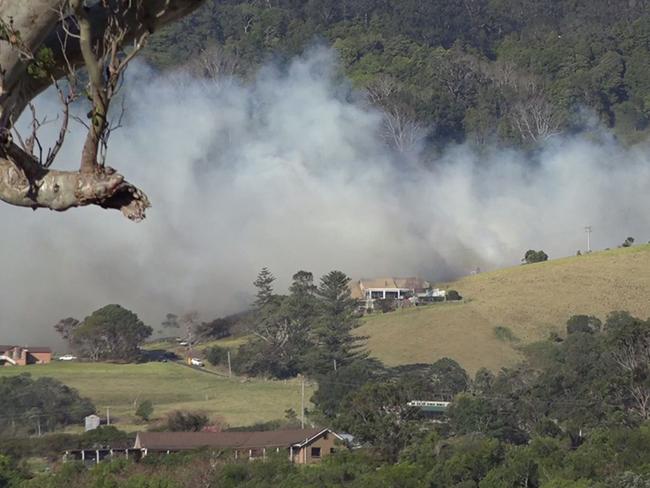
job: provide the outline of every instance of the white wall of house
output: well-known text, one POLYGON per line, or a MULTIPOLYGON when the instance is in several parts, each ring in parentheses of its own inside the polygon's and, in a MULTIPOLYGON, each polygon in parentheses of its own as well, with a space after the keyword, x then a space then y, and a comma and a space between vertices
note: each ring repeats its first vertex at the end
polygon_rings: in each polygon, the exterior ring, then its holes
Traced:
POLYGON ((365 289, 365 293, 366 299, 378 299, 395 298, 400 299, 402 298, 413 290, 401 288, 369 288, 365 289))

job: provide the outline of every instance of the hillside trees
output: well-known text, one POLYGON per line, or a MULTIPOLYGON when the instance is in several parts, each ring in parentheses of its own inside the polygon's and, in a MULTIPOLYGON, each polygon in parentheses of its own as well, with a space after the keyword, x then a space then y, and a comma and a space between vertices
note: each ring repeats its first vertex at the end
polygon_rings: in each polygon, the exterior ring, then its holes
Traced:
POLYGON ((562 342, 546 341, 524 347, 525 362, 515 368, 502 370, 498 375, 487 377, 485 372, 478 373, 470 390, 471 394, 464 393, 456 397, 449 412, 450 424, 454 432, 461 434, 479 432, 512 443, 523 443, 536 434, 567 438, 575 447, 584 442, 584 436, 604 427, 638 425, 648 420, 648 400, 650 396, 650 386, 648 369, 650 349, 650 322, 638 319, 625 312, 612 312, 601 331, 598 320, 590 316, 575 316, 568 321, 569 334, 562 342))
POLYGON ((334 271, 321 278, 320 286, 316 288, 312 272, 298 271, 293 277, 289 295, 276 295, 273 289, 274 277, 267 268, 263 268, 254 283, 256 290, 256 298, 250 318, 251 322, 250 331, 255 338, 239 348, 235 363, 236 370, 250 374, 268 374, 281 378, 293 376, 299 373, 323 374, 349 364, 366 356, 362 350, 364 338, 352 335, 352 330, 359 325, 356 308, 356 301, 350 297, 349 278, 341 271, 334 271))
POLYGON ((7 456, 0 454, 0 487, 5 488, 9 488, 18 487, 26 478, 26 473, 22 470, 20 468, 14 460, 7 456))
POLYGON ((458 394, 467 390, 470 385, 470 381, 466 372, 455 360, 448 358, 441 358, 432 364, 430 372, 431 376, 431 382, 433 391, 437 394, 448 400, 452 399, 458 394))
POLYGON ((39 427, 42 433, 65 426, 82 422, 85 416, 94 413, 95 408, 89 400, 80 396, 78 392, 55 379, 46 377, 34 379, 27 372, 16 376, 0 378, 0 409, 3 413, 0 417, 0 434, 5 435, 27 434, 38 432, 39 427))
POLYGON ((0 199, 12 205, 33 208, 46 208, 61 211, 74 207, 93 205, 121 210, 130 220, 141 220, 149 203, 146 195, 105 164, 107 144, 111 132, 116 126, 110 117, 110 105, 118 90, 128 63, 141 48, 151 32, 189 13, 199 6, 202 0, 140 0, 129 2, 87 2, 83 0, 22 0, 0 3, 0 199), (61 129, 56 144, 44 153, 36 131, 42 121, 33 113, 33 133, 23 136, 16 132, 15 123, 34 98, 49 86, 55 86, 62 103, 61 129), (86 125, 87 133, 77 171, 62 171, 50 169, 67 134, 71 105, 84 90, 88 96, 90 108, 86 125), (77 74, 84 67, 88 80, 83 90, 79 88, 77 74), (67 83, 59 82, 67 77, 67 83))
POLYGON ((357 310, 357 301, 352 298, 349 285, 350 279, 342 271, 332 271, 321 278, 317 293, 319 316, 316 322, 312 333, 314 345, 310 355, 310 368, 315 372, 321 373, 351 364, 354 361, 368 357, 364 349, 365 337, 354 335, 354 329, 360 325, 357 310))
POLYGON ((69 343, 74 350, 94 361, 110 359, 114 360, 131 361, 138 357, 139 347, 152 332, 152 328, 144 324, 136 314, 113 303, 94 312, 81 322, 68 318, 59 322, 55 327, 69 343))
POLYGON ((609 347, 609 353, 621 376, 620 381, 624 394, 624 401, 627 407, 632 410, 642 421, 650 419, 650 321, 644 321, 634 317, 626 312, 614 312, 609 315, 605 324, 606 333, 606 342, 609 347))
POLYGON ((236 319, 229 317, 225 317, 221 318, 217 318, 209 322, 203 322, 197 326, 196 331, 198 336, 205 339, 222 339, 231 335, 231 328, 236 324, 236 319))
POLYGON ((222 365, 226 363, 228 359, 228 349, 222 347, 214 346, 209 348, 204 351, 207 361, 214 366, 222 365))
POLYGON ((580 333, 593 333, 600 332, 602 325, 602 321, 596 317, 584 315, 575 315, 570 317, 566 325, 567 334, 580 333))
POLYGON ((263 267, 259 273, 256 279, 253 283, 256 289, 256 298, 253 307, 258 313, 273 300, 273 283, 276 279, 267 267, 263 267))
POLYGON ((73 334, 76 329, 80 324, 79 320, 71 317, 67 317, 69 318, 62 319, 56 324, 54 326, 55 329, 68 344, 72 345, 73 341, 73 334))
POLYGON ((317 382, 318 386, 311 399, 316 408, 316 414, 330 422, 336 418, 341 411, 343 403, 347 396, 358 391, 360 387, 368 383, 378 381, 385 377, 385 368, 381 362, 372 358, 355 361, 345 367, 341 367, 334 371, 333 369, 321 374, 316 374, 314 377, 317 382))
POLYGON ((407 154, 417 149, 419 144, 423 141, 427 134, 426 125, 419 120, 414 108, 414 102, 407 91, 403 88, 397 80, 387 75, 379 75, 366 86, 368 98, 373 105, 382 108, 383 126, 382 137, 388 146, 392 147, 401 153, 407 154))
POLYGON ((275 295, 273 288, 275 278, 267 268, 263 268, 254 283, 257 290, 252 316, 252 325, 251 332, 255 335, 254 339, 240 348, 236 363, 236 369, 251 374, 268 374, 281 378, 294 376, 304 370, 304 356, 309 344, 309 333, 314 312, 313 285, 313 275, 302 270, 294 275, 289 296, 275 295))
POLYGON ((270 58, 281 63, 305 50, 315 40, 335 46, 346 74, 358 89, 372 92, 388 78, 394 89, 390 97, 372 100, 385 112, 382 135, 388 144, 401 151, 415 143, 430 148, 449 142, 471 141, 478 144, 503 144, 533 147, 561 132, 589 129, 591 113, 628 143, 641 141, 650 128, 650 93, 647 37, 650 18, 645 1, 626 2, 616 9, 605 2, 575 2, 504 0, 495 1, 467 0, 460 2, 437 1, 349 0, 342 2, 254 2, 209 0, 203 9, 153 37, 145 55, 159 66, 172 66, 189 62, 189 69, 203 77, 240 75, 245 78, 270 58))
POLYGON ((180 326, 178 322, 178 316, 172 313, 167 313, 165 319, 161 324, 163 328, 168 329, 178 329, 180 326))
POLYGON ((341 415, 337 420, 337 426, 354 435, 356 440, 363 443, 368 443, 381 451, 387 460, 396 461, 400 452, 411 442, 421 427, 418 421, 420 417, 419 409, 406 405, 413 398, 413 394, 404 384, 396 383, 369 383, 360 388, 357 392, 345 398, 341 407, 341 415))

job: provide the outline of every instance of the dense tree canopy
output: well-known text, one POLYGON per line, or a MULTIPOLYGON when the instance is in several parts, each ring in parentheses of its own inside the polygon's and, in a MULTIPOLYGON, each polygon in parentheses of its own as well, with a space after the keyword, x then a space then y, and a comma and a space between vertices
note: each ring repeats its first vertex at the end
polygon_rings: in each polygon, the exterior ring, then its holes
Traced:
POLYGON ((355 336, 352 330, 359 325, 356 300, 350 298, 349 278, 341 271, 333 271, 321 278, 320 287, 315 286, 312 272, 301 270, 294 274, 288 295, 277 295, 273 289, 274 277, 267 268, 263 268, 254 282, 256 290, 256 299, 249 317, 253 339, 239 348, 235 362, 235 370, 246 374, 269 375, 279 378, 285 378, 301 374, 322 375, 364 358, 363 345, 364 338, 355 336))
POLYGON ((537 144, 563 131, 572 131, 586 126, 592 114, 630 143, 644 138, 648 129, 650 100, 649 13, 647 0, 630 2, 531 0, 476 0, 457 2, 446 0, 358 0, 334 1, 282 0, 251 2, 236 0, 210 0, 197 13, 155 35, 145 55, 160 67, 182 64, 191 57, 203 60, 194 72, 201 75, 250 74, 262 61, 284 59, 296 54, 315 41, 323 41, 337 48, 347 75, 368 94, 371 101, 386 111, 386 142, 403 152, 426 136, 430 142, 467 140, 478 143, 537 144))
POLYGON ((57 380, 48 377, 33 379, 29 373, 0 379, 0 435, 8 437, 21 434, 42 433, 51 431, 64 426, 82 423, 85 416, 93 413, 96 409, 89 400, 80 396, 78 392, 57 380))
POLYGON ((112 304, 95 311, 82 322, 71 318, 61 320, 54 328, 68 341, 72 348, 80 354, 92 360, 120 360, 131 361, 137 358, 139 354, 139 347, 152 332, 152 328, 144 324, 136 314, 116 304, 112 304))

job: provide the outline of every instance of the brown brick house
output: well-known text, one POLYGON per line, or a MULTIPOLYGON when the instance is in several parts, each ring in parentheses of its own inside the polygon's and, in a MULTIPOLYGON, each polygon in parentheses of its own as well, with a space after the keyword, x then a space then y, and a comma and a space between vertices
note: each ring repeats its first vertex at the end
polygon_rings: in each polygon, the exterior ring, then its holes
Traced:
POLYGON ((285 452, 291 461, 300 464, 308 464, 317 463, 344 445, 343 439, 335 433, 329 429, 302 429, 253 432, 141 432, 137 434, 134 448, 141 450, 143 457, 150 453, 167 453, 204 448, 232 450, 235 459, 262 459, 274 452, 285 452))
POLYGON ((5 366, 24 366, 32 364, 46 364, 52 361, 52 350, 48 347, 35 347, 8 345, 0 345, 0 366, 4 365, 5 366))

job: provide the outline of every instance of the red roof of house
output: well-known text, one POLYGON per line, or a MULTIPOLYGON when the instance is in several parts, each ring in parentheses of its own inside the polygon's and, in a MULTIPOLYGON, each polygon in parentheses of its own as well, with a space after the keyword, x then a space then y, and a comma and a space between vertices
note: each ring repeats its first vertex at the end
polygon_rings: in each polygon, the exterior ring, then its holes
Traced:
POLYGON ((322 433, 329 433, 329 429, 309 429, 284 430, 255 432, 141 432, 137 434, 135 448, 143 448, 151 450, 187 450, 208 447, 228 449, 241 448, 274 448, 278 447, 285 448, 306 443, 317 437, 322 433))
POLYGON ((51 353, 52 351, 50 347, 32 346, 27 346, 5 345, 0 345, 0 353, 8 351, 13 349, 17 347, 26 349, 30 352, 39 353, 51 353))

